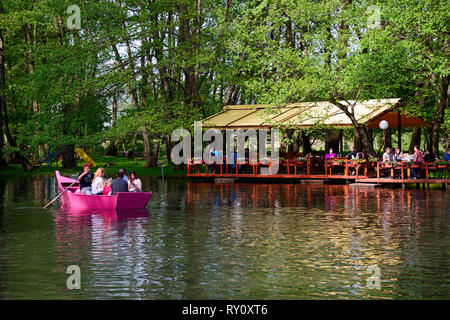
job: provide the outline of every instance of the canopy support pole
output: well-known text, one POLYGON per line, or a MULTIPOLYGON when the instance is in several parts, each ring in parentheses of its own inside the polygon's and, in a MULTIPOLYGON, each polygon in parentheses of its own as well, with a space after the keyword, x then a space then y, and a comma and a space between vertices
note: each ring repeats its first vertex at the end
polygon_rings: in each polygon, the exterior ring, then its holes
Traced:
POLYGON ((402 139, 401 135, 402 131, 401 121, 401 117, 400 108, 398 111, 398 147, 401 152, 402 148, 402 143, 401 139, 402 139))

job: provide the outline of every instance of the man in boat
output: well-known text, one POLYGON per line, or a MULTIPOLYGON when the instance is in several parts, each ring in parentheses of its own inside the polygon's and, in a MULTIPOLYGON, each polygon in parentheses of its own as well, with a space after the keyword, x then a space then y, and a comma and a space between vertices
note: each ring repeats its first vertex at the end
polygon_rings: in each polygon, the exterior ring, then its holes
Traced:
POLYGON ((92 181, 94 177, 94 176, 90 171, 90 169, 91 165, 87 163, 83 165, 83 171, 79 172, 77 178, 78 181, 80 181, 80 191, 82 194, 91 195, 92 193, 92 181))
POLYGON ((111 195, 115 195, 118 192, 128 192, 128 184, 124 179, 124 171, 121 170, 123 169, 120 169, 115 180, 113 180, 111 187, 111 195))
POLYGON ((123 172, 124 176, 123 175, 123 180, 127 182, 128 180, 128 178, 126 174, 126 169, 124 168, 120 168, 119 171, 123 172))

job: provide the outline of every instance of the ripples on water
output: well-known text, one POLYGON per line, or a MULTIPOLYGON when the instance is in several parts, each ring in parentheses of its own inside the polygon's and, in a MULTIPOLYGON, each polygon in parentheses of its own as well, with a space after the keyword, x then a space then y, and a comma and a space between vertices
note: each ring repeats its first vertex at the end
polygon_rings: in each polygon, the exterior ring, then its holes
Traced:
POLYGON ((57 194, 54 177, 0 181, 0 212, 0 298, 7 299, 119 299, 355 299, 378 298, 386 299, 449 298, 450 212, 449 193, 436 190, 364 189, 345 186, 286 184, 231 184, 191 183, 179 180, 168 180, 144 179, 144 185, 155 192, 147 209, 127 212, 77 212, 61 209, 58 204, 46 210, 40 208, 57 194), (81 290, 66 290, 66 267, 75 264, 81 267, 81 290), (375 264, 381 269, 381 290, 367 289, 367 267, 375 264))

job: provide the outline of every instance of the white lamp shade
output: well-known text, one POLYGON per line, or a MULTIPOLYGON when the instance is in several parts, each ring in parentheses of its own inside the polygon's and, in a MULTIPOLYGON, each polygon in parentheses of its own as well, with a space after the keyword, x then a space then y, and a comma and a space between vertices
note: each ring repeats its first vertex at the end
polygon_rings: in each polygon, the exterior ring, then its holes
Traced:
POLYGON ((389 127, 389 125, 388 121, 384 120, 382 120, 381 122, 380 120, 379 127, 380 129, 385 130, 389 127))

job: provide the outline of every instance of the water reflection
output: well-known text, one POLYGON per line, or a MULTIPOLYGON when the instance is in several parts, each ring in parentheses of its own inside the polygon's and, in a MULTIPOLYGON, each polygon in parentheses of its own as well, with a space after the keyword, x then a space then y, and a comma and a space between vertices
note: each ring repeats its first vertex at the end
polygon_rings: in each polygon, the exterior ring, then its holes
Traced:
POLYGON ((143 179, 144 186, 155 191, 147 209, 121 212, 109 211, 74 211, 54 205, 50 211, 41 210, 42 205, 56 195, 53 178, 41 178, 22 181, 11 180, 0 184, 0 196, 3 200, 0 209, 0 296, 4 298, 79 298, 106 299, 110 298, 147 299, 296 299, 323 298, 449 298, 449 195, 443 191, 387 189, 365 189, 334 185, 269 184, 230 184, 196 183, 174 180, 143 179), (66 269, 71 264, 79 265, 82 271, 82 291, 65 289, 66 269), (367 289, 367 270, 371 264, 381 267, 382 290, 367 289))

